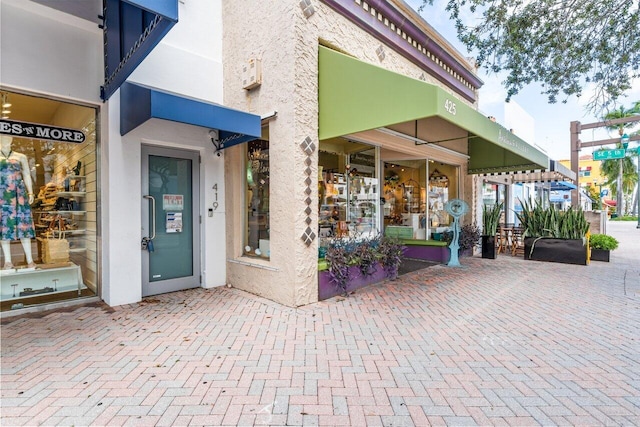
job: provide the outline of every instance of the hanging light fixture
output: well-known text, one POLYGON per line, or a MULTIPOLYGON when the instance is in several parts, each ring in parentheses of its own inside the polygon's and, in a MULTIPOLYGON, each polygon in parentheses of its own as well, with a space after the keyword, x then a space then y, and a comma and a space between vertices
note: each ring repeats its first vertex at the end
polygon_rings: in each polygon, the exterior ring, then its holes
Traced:
POLYGON ((8 119, 8 115, 12 112, 9 108, 13 105, 9 102, 8 98, 8 94, 4 93, 3 92, 1 97, 2 105, 2 109, 1 113, 2 115, 2 119, 8 119))
POLYGON ((9 94, 3 93, 2 96, 2 106, 3 110, 5 110, 11 107, 13 105, 9 102, 8 95, 9 94))

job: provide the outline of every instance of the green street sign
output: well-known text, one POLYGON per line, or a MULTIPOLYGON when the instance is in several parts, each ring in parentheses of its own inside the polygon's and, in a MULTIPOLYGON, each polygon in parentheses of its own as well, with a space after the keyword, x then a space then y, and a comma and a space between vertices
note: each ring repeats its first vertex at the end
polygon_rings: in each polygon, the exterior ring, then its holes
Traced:
POLYGON ((599 150, 593 152, 593 160, 601 160, 620 159, 624 158, 626 153, 626 149, 614 149, 612 150, 599 150))

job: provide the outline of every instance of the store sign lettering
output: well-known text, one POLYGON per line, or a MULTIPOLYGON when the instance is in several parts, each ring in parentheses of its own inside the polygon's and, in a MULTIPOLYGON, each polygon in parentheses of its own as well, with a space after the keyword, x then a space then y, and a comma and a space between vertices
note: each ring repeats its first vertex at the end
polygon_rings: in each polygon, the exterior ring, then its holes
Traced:
POLYGON ((508 134, 500 130, 498 137, 499 142, 504 146, 510 146, 521 151, 521 152, 525 153, 529 152, 529 148, 528 144, 523 144, 518 141, 514 138, 512 133, 510 131, 508 134))
POLYGON ((446 99, 445 102, 444 107, 446 111, 455 116, 457 112, 456 109, 456 104, 452 101, 448 99, 446 99))
POLYGON ((42 139, 61 142, 82 143, 85 141, 85 135, 82 131, 74 129, 68 129, 45 125, 2 119, 0 122, 0 134, 10 135, 18 137, 42 139))

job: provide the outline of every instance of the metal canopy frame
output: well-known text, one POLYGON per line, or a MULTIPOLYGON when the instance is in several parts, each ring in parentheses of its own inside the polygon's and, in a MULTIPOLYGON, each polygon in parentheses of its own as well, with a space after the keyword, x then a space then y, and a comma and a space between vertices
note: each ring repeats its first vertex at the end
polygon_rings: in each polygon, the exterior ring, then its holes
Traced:
MULTIPOLYGON (((640 115, 586 124, 573 120, 570 124, 571 150, 571 169, 579 177, 579 153, 581 148, 616 144, 620 142, 620 138, 614 138, 581 143, 579 136, 582 130, 614 126, 619 124, 623 124, 636 122, 640 122, 640 115)), ((571 192, 572 204, 573 208, 579 206, 579 192, 577 188, 571 192)), ((628 141, 640 141, 640 135, 630 136, 628 141)), ((579 178, 576 178, 576 183, 579 189, 579 178)), ((640 229, 640 219, 638 226, 640 229)))

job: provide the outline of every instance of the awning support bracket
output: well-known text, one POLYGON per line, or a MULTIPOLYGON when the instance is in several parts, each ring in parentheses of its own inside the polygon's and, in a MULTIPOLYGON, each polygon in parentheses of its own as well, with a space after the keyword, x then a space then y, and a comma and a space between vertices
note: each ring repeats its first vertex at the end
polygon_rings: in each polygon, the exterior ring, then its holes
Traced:
POLYGON ((220 139, 219 135, 219 131, 215 129, 213 129, 208 132, 209 136, 214 148, 215 152, 217 156, 220 156, 223 148, 223 144, 224 144, 220 139))

